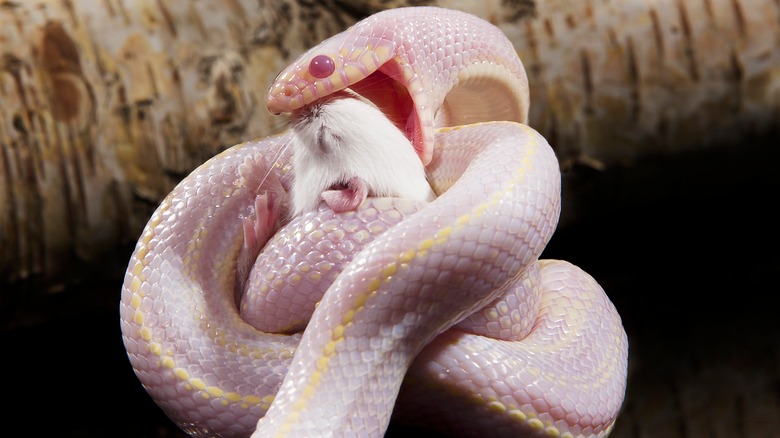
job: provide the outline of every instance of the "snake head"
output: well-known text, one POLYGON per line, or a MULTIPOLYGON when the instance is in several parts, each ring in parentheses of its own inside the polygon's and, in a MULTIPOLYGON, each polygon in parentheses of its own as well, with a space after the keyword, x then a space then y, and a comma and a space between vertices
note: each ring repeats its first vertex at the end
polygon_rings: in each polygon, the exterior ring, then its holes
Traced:
POLYGON ((370 27, 367 22, 361 22, 349 29, 328 39, 303 54, 279 74, 270 87, 266 99, 267 109, 274 114, 291 113, 324 97, 348 88, 373 102, 410 140, 425 165, 430 161, 433 151, 433 111, 428 103, 427 89, 421 84, 421 75, 400 66, 412 64, 399 48, 399 44, 386 29, 379 26, 370 27))
POLYGON ((408 138, 424 165, 429 163, 433 155, 435 127, 453 126, 499 120, 527 123, 529 99, 527 79, 522 65, 512 44, 498 28, 470 14, 433 7, 394 8, 375 14, 321 43, 300 56, 274 80, 266 97, 267 108, 274 114, 292 112, 319 99, 347 88, 372 101, 408 138))

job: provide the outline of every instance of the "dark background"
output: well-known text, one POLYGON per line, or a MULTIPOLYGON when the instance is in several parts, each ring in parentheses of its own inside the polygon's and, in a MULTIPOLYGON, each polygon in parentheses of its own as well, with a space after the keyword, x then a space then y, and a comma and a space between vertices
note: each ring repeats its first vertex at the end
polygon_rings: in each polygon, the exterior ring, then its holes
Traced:
MULTIPOLYGON (((773 134, 761 139, 748 139, 735 147, 649 158, 630 167, 615 167, 606 172, 577 167, 564 174, 565 195, 563 207, 566 218, 545 252, 544 257, 566 259, 585 269, 601 283, 622 316, 630 344, 629 381, 626 400, 612 437, 775 437, 780 426, 780 319, 777 279, 780 274, 776 207, 780 180, 777 170, 780 157, 780 136, 773 134)), ((0 294, 0 372, 5 409, 5 436, 121 437, 183 437, 152 402, 136 379, 123 350, 119 326, 118 305, 122 276, 133 247, 126 247, 100 271, 84 269, 78 282, 43 288, 34 282, 1 286, 12 289, 0 294)), ((393 427, 389 436, 409 436, 408 431, 393 427)))

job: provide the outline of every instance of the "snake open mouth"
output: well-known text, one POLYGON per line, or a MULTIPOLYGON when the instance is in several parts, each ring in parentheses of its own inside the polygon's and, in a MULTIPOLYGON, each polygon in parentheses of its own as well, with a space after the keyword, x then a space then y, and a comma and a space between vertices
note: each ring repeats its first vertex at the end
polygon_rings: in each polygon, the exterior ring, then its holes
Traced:
POLYGON ((489 121, 504 120, 527 122, 528 112, 528 100, 521 91, 527 90, 527 83, 510 70, 502 66, 477 64, 462 68, 458 75, 458 80, 448 92, 435 113, 431 112, 434 102, 429 99, 426 92, 412 92, 418 85, 405 84, 401 79, 400 64, 395 60, 391 60, 369 75, 349 86, 353 92, 370 101, 383 112, 394 125, 401 130, 414 147, 415 151, 426 165, 430 159, 432 152, 432 129, 449 126, 457 126, 489 121))
MULTIPOLYGON (((421 155, 424 141, 421 127, 421 123, 412 98, 406 87, 384 71, 377 70, 365 78, 351 85, 350 89, 360 96, 370 101, 397 127, 401 130, 414 146, 416 152, 421 155)), ((383 68, 389 66, 386 64, 383 68)))

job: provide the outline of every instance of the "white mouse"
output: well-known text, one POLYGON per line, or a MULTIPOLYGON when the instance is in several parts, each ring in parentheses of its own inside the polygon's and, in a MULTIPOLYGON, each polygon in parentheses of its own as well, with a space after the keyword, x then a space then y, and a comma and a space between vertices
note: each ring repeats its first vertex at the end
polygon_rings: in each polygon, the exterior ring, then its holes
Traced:
POLYGON ((296 215, 316 209, 320 201, 324 200, 335 211, 355 210, 367 196, 380 197, 399 197, 422 201, 431 201, 436 197, 427 181, 424 167, 411 143, 397 127, 371 102, 345 89, 294 112, 292 116, 293 146, 293 168, 295 176, 292 188, 292 214, 296 215))

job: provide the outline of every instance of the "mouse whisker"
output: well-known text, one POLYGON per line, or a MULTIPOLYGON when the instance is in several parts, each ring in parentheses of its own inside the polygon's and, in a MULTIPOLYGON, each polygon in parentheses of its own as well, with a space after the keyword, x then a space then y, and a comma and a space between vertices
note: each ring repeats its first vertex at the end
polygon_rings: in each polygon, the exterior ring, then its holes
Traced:
POLYGON ((292 142, 291 138, 287 137, 284 142, 270 158, 270 159, 264 156, 263 158, 266 162, 267 168, 265 172, 259 180, 258 188, 263 187, 263 185, 269 177, 274 168, 278 166, 281 158, 286 152, 292 142))

